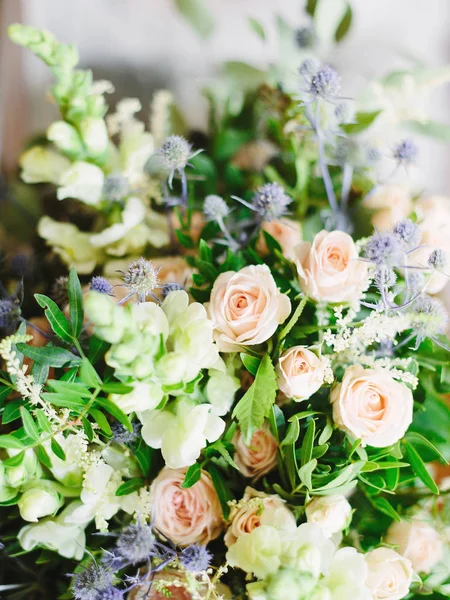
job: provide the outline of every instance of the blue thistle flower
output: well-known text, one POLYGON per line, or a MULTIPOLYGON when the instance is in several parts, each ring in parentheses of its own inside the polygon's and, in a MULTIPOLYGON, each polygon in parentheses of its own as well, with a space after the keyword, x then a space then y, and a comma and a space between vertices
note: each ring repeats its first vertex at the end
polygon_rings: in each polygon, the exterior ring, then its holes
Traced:
POLYGON ((415 162, 418 156, 418 147, 413 141, 409 139, 402 140, 394 149, 393 154, 394 158, 398 161, 399 164, 405 164, 403 165, 411 164, 415 162))
POLYGON ((364 255, 366 259, 378 265, 394 266, 398 265, 403 254, 403 250, 401 246, 401 240, 394 233, 388 232, 384 232, 382 233, 377 233, 368 240, 364 248, 364 255))
POLYGON ((380 150, 374 147, 370 147, 367 151, 367 161, 372 165, 379 162, 380 161, 382 156, 380 150))
POLYGON ((5 299, 0 299, 0 329, 10 330, 15 328, 20 318, 21 312, 19 304, 13 299, 7 298, 5 299))
POLYGON ((441 302, 436 299, 424 294, 419 297, 414 303, 411 308, 414 331, 418 339, 418 343, 427 337, 432 339, 436 336, 445 332, 448 320, 448 314, 441 302))
POLYGON ((129 184, 126 178, 120 173, 115 173, 108 175, 105 179, 103 187, 103 195, 106 200, 110 201, 114 201, 118 202, 124 198, 129 194, 130 190, 129 184))
POLYGON ((163 298, 166 298, 171 292, 176 291, 182 291, 186 289, 183 285, 176 282, 170 282, 168 283, 163 285, 162 292, 163 290, 163 298))
POLYGON ((404 244, 406 248, 411 249, 416 248, 420 242, 421 233, 419 228, 414 222, 409 219, 404 219, 394 224, 393 229, 394 234, 398 236, 404 244))
POLYGON ((306 26, 296 30, 295 35, 295 39, 297 46, 301 49, 311 49, 316 45, 317 41, 317 36, 315 31, 313 27, 306 26))
POLYGON ((129 290, 129 294, 122 302, 129 299, 136 294, 137 296, 138 302, 145 302, 148 295, 157 300, 158 300, 152 291, 159 287, 158 273, 159 269, 156 269, 151 262, 141 257, 131 263, 126 271, 122 272, 124 284, 123 285, 129 290))
POLYGON ((286 211, 287 206, 291 203, 291 199, 285 192, 282 186, 277 183, 268 183, 259 187, 252 199, 251 204, 252 209, 265 221, 271 221, 280 218, 286 211))
POLYGON ((441 249, 436 249, 431 252, 428 258, 428 264, 430 268, 441 271, 447 266, 448 262, 446 252, 441 249))
POLYGON ((187 547, 179 554, 179 560, 186 570, 197 573, 207 570, 212 559, 212 556, 205 546, 198 544, 194 544, 187 547))
POLYGON ((117 541, 116 546, 119 554, 133 565, 147 561, 153 555, 155 547, 155 537, 150 526, 138 522, 127 527, 122 531, 117 541))
POLYGON ((131 443, 139 438, 141 428, 141 424, 138 422, 133 422, 132 425, 133 430, 131 432, 125 428, 123 424, 119 422, 116 422, 111 425, 111 429, 113 434, 113 438, 115 442, 125 444, 131 443))
POLYGON ((309 89, 309 93, 316 97, 320 97, 326 100, 335 99, 340 91, 340 80, 337 70, 328 65, 324 65, 311 78, 309 89))
POLYGON ((99 592, 98 597, 97 595, 96 600, 123 600, 124 596, 124 592, 113 586, 112 586, 107 589, 101 592, 99 592))
POLYGON ((101 276, 95 276, 91 279, 90 286, 90 290, 96 292, 113 296, 114 294, 113 290, 113 286, 110 281, 105 278, 101 276))
POLYGON ((97 600, 101 597, 100 593, 104 592, 112 587, 113 576, 113 572, 100 565, 94 563, 85 568, 74 576, 74 580, 72 586, 72 590, 75 600, 97 600))
POLYGON ((223 198, 217 195, 208 195, 205 199, 203 207, 203 212, 208 221, 222 221, 229 213, 229 209, 226 203, 223 198))

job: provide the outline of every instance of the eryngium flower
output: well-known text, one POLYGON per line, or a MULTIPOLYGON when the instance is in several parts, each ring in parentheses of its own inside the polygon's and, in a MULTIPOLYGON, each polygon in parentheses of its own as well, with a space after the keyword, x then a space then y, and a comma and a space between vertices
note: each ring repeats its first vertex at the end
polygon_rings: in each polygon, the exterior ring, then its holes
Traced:
POLYGON ((328 65, 323 65, 312 77, 310 83, 309 91, 313 96, 320 97, 326 100, 336 98, 340 90, 340 79, 337 71, 332 67, 328 65))
POLYGON ((279 218, 285 214, 287 206, 291 203, 291 199, 285 192, 282 186, 277 183, 267 183, 258 188, 251 201, 251 206, 254 211, 258 213, 262 220, 267 221, 271 221, 279 218))
POLYGON ((92 564, 75 575, 72 587, 73 596, 77 600, 97 600, 101 597, 100 594, 112 587, 113 573, 104 567, 96 564, 92 564))
POLYGON ((438 270, 442 270, 446 267, 448 262, 446 252, 441 249, 435 249, 430 253, 428 260, 428 265, 433 269, 438 270))
POLYGON ((314 28, 306 26, 298 29, 295 33, 295 39, 297 46, 301 49, 309 49, 314 47, 317 41, 317 37, 314 28))
POLYGON ((137 439, 139 435, 141 428, 141 424, 137 422, 133 422, 132 425, 133 430, 131 432, 127 429, 119 422, 114 422, 111 426, 114 441, 118 443, 131 443, 137 439))
POLYGON ((172 171, 180 171, 186 168, 188 162, 192 155, 192 146, 186 139, 178 135, 172 135, 166 139, 160 148, 157 152, 165 166, 172 171))
POLYGON ((417 247, 420 242, 421 233, 419 228, 414 222, 409 219, 404 219, 394 224, 393 228, 393 232, 399 237, 407 248, 410 249, 417 247))
POLYGON ((124 592, 112 586, 111 587, 104 591, 100 592, 96 598, 96 600, 123 600, 124 596, 124 592))
POLYGON ((448 320, 448 314, 444 306, 439 300, 426 295, 422 295, 414 303, 411 308, 414 331, 417 334, 418 342, 426 338, 433 338, 445 331, 448 320))
POLYGON ((145 524, 139 523, 128 525, 122 532, 117 541, 116 546, 121 556, 133 565, 147 561, 154 551, 155 545, 155 539, 151 527, 145 524))
POLYGON ((106 200, 113 201, 120 201, 128 195, 130 190, 128 180, 120 173, 114 173, 107 176, 104 182, 103 191, 103 195, 106 200))
POLYGON ((147 296, 154 297, 153 291, 159 286, 158 271, 151 262, 141 257, 131 263, 126 271, 122 273, 123 275, 124 286, 129 290, 128 298, 136 294, 138 298, 138 302, 144 302, 147 296))
POLYGON ((196 573, 208 570, 208 568, 212 559, 212 556, 206 548, 206 547, 200 544, 194 544, 187 547, 179 554, 179 559, 182 565, 188 570, 196 573))
POLYGON ((367 242, 364 248, 364 255, 366 259, 379 265, 394 266, 399 266, 403 251, 399 237, 393 233, 389 232, 375 233, 367 242))
POLYGON ((9 330, 13 329, 16 325, 20 317, 21 313, 19 304, 12 299, 0 299, 0 328, 2 329, 9 330))
POLYGON ((394 158, 401 164, 409 164, 413 163, 417 159, 418 153, 418 148, 414 142, 410 139, 406 139, 402 141, 394 148, 393 153, 394 158))
POLYGON ((163 298, 166 298, 171 292, 176 291, 181 291, 186 289, 183 285, 176 282, 170 282, 166 284, 165 283, 162 290, 163 294, 163 298))
POLYGON ((114 295, 113 290, 113 286, 110 281, 105 278, 101 276, 94 276, 90 283, 90 290, 100 293, 110 295, 110 296, 114 295))
POLYGON ((203 207, 203 212, 208 221, 220 221, 227 217, 229 213, 229 209, 226 203, 223 198, 217 195, 208 195, 205 199, 203 207))

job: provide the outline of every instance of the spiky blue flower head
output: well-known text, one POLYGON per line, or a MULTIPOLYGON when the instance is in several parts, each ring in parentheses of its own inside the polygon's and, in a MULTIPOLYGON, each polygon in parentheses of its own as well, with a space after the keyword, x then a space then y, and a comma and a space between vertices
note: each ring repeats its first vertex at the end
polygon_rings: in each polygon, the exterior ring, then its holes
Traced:
POLYGON ((186 570, 197 573, 207 570, 213 557, 206 547, 197 543, 187 547, 183 550, 179 556, 179 560, 186 570))
POLYGON ((338 138, 334 151, 334 158, 339 165, 343 166, 346 164, 354 165, 359 162, 360 154, 360 147, 357 141, 353 139, 347 138, 338 138))
POLYGON ((311 79, 309 91, 313 96, 320 97, 327 100, 336 98, 339 93, 341 88, 340 83, 340 79, 337 71, 329 65, 324 65, 313 75, 311 79))
POLYGON ((436 249, 431 252, 428 258, 428 266, 433 269, 441 271, 447 267, 448 261, 446 253, 441 249, 436 249))
POLYGON ((411 308, 412 318, 414 330, 418 337, 421 339, 434 337, 445 332, 449 316, 444 306, 439 300, 424 294, 414 302, 411 308))
POLYGON ((418 148, 416 144, 410 139, 403 140, 394 148, 393 153, 394 158, 400 163, 405 165, 414 163, 418 156, 418 148))
POLYGON ((158 150, 158 154, 162 159, 166 166, 171 170, 181 170, 185 169, 192 154, 192 146, 184 137, 177 135, 172 135, 167 138, 158 150))
POLYGON ((103 195, 106 200, 113 201, 119 201, 127 197, 130 191, 130 187, 127 179, 120 173, 115 173, 108 175, 105 179, 103 187, 103 195))
POLYGON ((364 248, 364 255, 366 259, 378 265, 393 266, 398 266, 401 262, 403 251, 402 244, 400 238, 391 232, 375 233, 367 242, 364 248))
POLYGON ((127 429, 120 422, 116 422, 111 425, 111 429, 113 434, 113 440, 118 443, 131 443, 139 438, 141 428, 141 424, 138 422, 132 422, 132 430, 131 432, 127 429))
POLYGON ((131 263, 126 271, 122 272, 124 284, 123 284, 129 291, 128 297, 131 297, 136 294, 138 298, 138 302, 145 302, 147 296, 154 297, 154 290, 159 287, 158 271, 151 262, 141 257, 131 263))
POLYGON ((183 285, 176 282, 170 282, 166 284, 165 283, 162 289, 163 294, 163 298, 166 298, 171 292, 178 291, 185 291, 185 287, 183 285))
POLYGON ((298 29, 295 33, 295 39, 297 46, 301 49, 308 49, 312 48, 316 45, 317 41, 317 36, 314 27, 309 26, 305 26, 298 29))
POLYGON ((367 161, 372 165, 378 163, 381 159, 382 156, 380 150, 374 147, 370 147, 367 151, 367 161))
POLYGON ((340 102, 335 108, 334 112, 335 116, 339 123, 343 124, 352 123, 355 117, 355 111, 353 103, 347 102, 340 102))
POLYGON ((208 195, 205 199, 203 207, 203 212, 205 216, 208 221, 221 221, 229 215, 229 210, 228 206, 223 198, 217 195, 208 195))
POLYGON ((375 284, 379 289, 383 289, 390 288, 394 286, 397 280, 397 275, 393 269, 388 267, 380 266, 376 271, 374 279, 375 284))
POLYGON ((310 79, 314 74, 317 70, 319 68, 320 64, 316 59, 308 58, 300 65, 299 69, 299 73, 306 79, 310 79))
POLYGON ((0 328, 7 330, 13 329, 16 325, 20 317, 21 313, 20 307, 18 303, 12 299, 7 298, 0 300, 0 328))
POLYGON ((75 575, 72 586, 72 590, 75 600, 98 600, 100 593, 108 590, 112 586, 113 574, 110 570, 100 565, 93 563, 75 575))
POLYGON ((287 207, 291 202, 291 198, 286 194, 282 186, 277 183, 267 183, 258 188, 251 201, 251 208, 265 221, 271 221, 279 218, 285 214, 287 207))
POLYGON ((113 586, 99 593, 96 599, 97 600, 123 600, 124 598, 124 592, 113 586))
POLYGON ((91 279, 90 286, 90 290, 99 293, 106 294, 112 296, 114 295, 113 290, 113 286, 111 282, 105 278, 101 276, 95 276, 91 279))
POLYGON ((420 228, 410 219, 404 219, 394 224, 393 229, 394 234, 398 236, 404 244, 406 248, 411 249, 415 248, 419 245, 421 236, 420 228))
POLYGON ((147 561, 153 554, 155 546, 155 537, 151 527, 143 523, 137 523, 128 525, 121 533, 117 541, 116 546, 119 554, 133 565, 147 561))

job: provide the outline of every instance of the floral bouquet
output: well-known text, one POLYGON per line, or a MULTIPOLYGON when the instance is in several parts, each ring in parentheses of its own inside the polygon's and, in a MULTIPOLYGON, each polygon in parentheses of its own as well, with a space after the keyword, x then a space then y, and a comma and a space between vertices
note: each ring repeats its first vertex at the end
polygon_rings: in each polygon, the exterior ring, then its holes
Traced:
MULTIPOLYGON (((383 111, 356 111, 343 95, 337 71, 312 56, 316 30, 299 30, 294 37, 301 61, 292 84, 274 85, 280 74, 275 67, 255 78, 255 85, 241 94, 239 106, 210 92, 211 126, 204 153, 185 137, 172 96, 162 90, 153 98, 149 132, 135 116, 141 108, 137 100, 125 99, 106 117, 109 82, 93 82, 91 72, 77 69, 77 52, 46 32, 16 24, 9 29, 13 41, 28 48, 51 68, 56 81, 50 96, 61 112, 42 140, 30 146, 21 157, 22 180, 40 185, 47 197, 37 230, 51 250, 39 249, 48 266, 62 259, 70 273, 39 285, 29 319, 21 307, 21 284, 0 300, 1 411, 0 466, 2 590, 9 598, 99 600, 248 598, 252 600, 398 600, 405 598, 443 600, 450 594, 448 479, 450 381, 446 309, 436 295, 447 282, 449 200, 418 195, 389 181, 417 160, 417 145, 409 139, 400 139, 390 149, 373 143, 370 133, 383 111), (47 198, 52 184, 57 198, 47 198)), ((349 11, 340 16, 336 37, 344 35, 349 11)), ((253 28, 264 37, 262 27, 254 20, 253 28)))

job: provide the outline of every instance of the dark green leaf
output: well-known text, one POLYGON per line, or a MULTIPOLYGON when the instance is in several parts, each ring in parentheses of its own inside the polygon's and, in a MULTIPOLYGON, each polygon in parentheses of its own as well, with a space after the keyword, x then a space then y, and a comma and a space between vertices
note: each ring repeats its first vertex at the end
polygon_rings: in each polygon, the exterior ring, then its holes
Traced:
POLYGON ((83 358, 81 366, 79 375, 82 382, 91 387, 99 387, 102 383, 102 382, 98 374, 87 358, 83 358))
POLYGON ((187 469, 183 482, 181 485, 182 488, 191 488, 194 484, 198 482, 201 476, 201 469, 200 464, 196 462, 187 469))
POLYGON ((35 298, 38 303, 44 310, 45 315, 52 329, 58 337, 69 343, 73 341, 72 331, 69 323, 63 312, 59 308, 55 302, 46 296, 41 294, 35 294, 35 298))
POLYGON ((242 352, 241 354, 240 352, 240 357, 245 367, 251 374, 255 376, 256 374, 261 361, 261 359, 242 352))
POLYGON ((220 502, 224 519, 227 520, 229 516, 230 508, 228 503, 232 498, 231 490, 228 486, 226 479, 216 465, 212 464, 208 464, 208 470, 210 474, 212 481, 220 502))
POLYGON ((200 239, 199 246, 200 258, 201 256, 202 261, 206 262, 207 263, 212 263, 213 257, 212 251, 208 244, 202 239, 200 239))
POLYGON ((82 420, 84 430, 87 437, 90 442, 92 442, 94 438, 94 432, 92 426, 90 422, 87 418, 83 417, 82 420))
POLYGON ((66 456, 64 451, 60 444, 57 442, 55 438, 51 438, 51 448, 53 452, 57 457, 63 461, 67 460, 66 459, 66 456))
POLYGON ((152 463, 152 458, 155 450, 151 448, 141 439, 138 446, 134 452, 137 460, 139 463, 142 472, 145 477, 148 477, 152 463))
POLYGON ((20 408, 20 412, 25 432, 27 436, 35 441, 39 439, 39 431, 30 412, 23 406, 20 408))
POLYGON ((97 398, 95 404, 105 409, 114 417, 121 423, 125 426, 127 430, 131 432, 133 429, 130 421, 127 415, 112 401, 108 399, 104 398, 97 398))
POLYGON ((357 134, 363 131, 372 125, 375 120, 380 115, 382 111, 378 110, 379 111, 367 112, 360 112, 356 113, 355 119, 355 123, 351 123, 346 125, 343 125, 342 128, 347 134, 352 135, 357 134))
POLYGON ((42 445, 38 445, 36 449, 36 453, 39 460, 42 464, 48 468, 52 468, 52 463, 50 458, 44 447, 42 445))
POLYGON ((105 435, 110 436, 112 435, 112 431, 108 421, 106 417, 99 409, 91 408, 89 412, 96 422, 100 428, 100 429, 105 435))
POLYGON ((44 364, 36 362, 33 362, 31 373, 35 382, 39 384, 44 385, 48 377, 49 373, 50 366, 48 364, 44 364))
POLYGON ((12 388, 6 386, 4 387, 0 387, 0 408, 3 404, 5 399, 11 394, 12 390, 12 388))
POLYGON ((412 444, 411 444, 405 440, 404 445, 406 452, 407 457, 416 476, 420 478, 423 483, 435 494, 439 494, 439 489, 431 476, 427 470, 425 465, 422 459, 417 451, 412 444))
POLYGON ((46 416, 42 409, 38 408, 35 410, 37 421, 41 430, 45 432, 50 433, 52 432, 52 427, 50 422, 46 416))
POLYGON ((115 496, 124 496, 129 494, 139 489, 145 485, 145 480, 142 478, 134 478, 127 481, 120 485, 116 491, 115 496))
POLYGON ((106 353, 110 346, 110 344, 101 339, 94 335, 90 340, 89 347, 88 358, 91 364, 96 364, 100 358, 102 358, 106 353))
POLYGON ((22 449, 24 448, 24 444, 16 437, 12 434, 3 434, 5 435, 0 435, 0 448, 22 449))
POLYGON ((335 41, 338 42, 342 41, 345 38, 349 31, 351 26, 352 20, 353 15, 351 6, 348 5, 346 12, 337 29, 335 33, 335 41))
POLYGON ((81 285, 75 267, 70 269, 68 280, 68 293, 69 297, 70 319, 72 327, 73 337, 78 338, 79 337, 83 327, 84 317, 83 298, 81 285))
POLYGON ((63 348, 55 347, 49 345, 42 347, 36 347, 23 343, 18 343, 17 348, 26 356, 36 362, 45 364, 57 368, 65 366, 77 366, 81 364, 81 359, 69 351, 63 348))
POLYGON ((387 499, 381 496, 376 497, 370 497, 370 501, 375 508, 379 511, 385 514, 400 523, 401 519, 396 511, 387 499))
POLYGON ((23 400, 12 400, 7 403, 4 409, 2 416, 2 424, 4 425, 12 422, 19 418, 20 418, 20 409, 23 404, 23 400))
POLYGON ((311 460, 315 434, 315 422, 313 418, 309 423, 302 443, 301 450, 301 465, 303 466, 311 460))
POLYGON ((416 447, 417 446, 427 449, 431 454, 434 459, 438 459, 448 465, 448 462, 439 450, 426 438, 420 434, 412 431, 408 431, 406 435, 406 440, 416 447))

